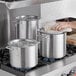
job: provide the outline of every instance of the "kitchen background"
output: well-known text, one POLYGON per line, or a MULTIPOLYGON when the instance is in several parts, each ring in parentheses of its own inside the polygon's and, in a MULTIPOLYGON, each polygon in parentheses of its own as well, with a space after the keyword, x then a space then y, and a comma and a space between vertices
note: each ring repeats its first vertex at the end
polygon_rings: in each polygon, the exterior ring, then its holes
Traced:
MULTIPOLYGON (((25 3, 21 5, 18 5, 21 3, 16 3, 15 5, 12 3, 5 6, 4 3, 0 3, 0 11, 1 9, 0 14, 0 18, 1 16, 0 21, 0 27, 1 25, 0 32, 1 30, 0 37, 1 37, 0 40, 1 45, 0 47, 1 47, 6 43, 11 40, 15 39, 16 38, 15 27, 16 22, 14 21, 16 21, 16 17, 24 15, 35 15, 40 17, 39 23, 40 27, 44 24, 42 23, 48 22, 46 21, 51 22, 52 22, 56 20, 64 21, 64 18, 69 18, 69 22, 70 21, 76 20, 75 17, 76 19, 76 0, 57 0, 59 1, 51 2, 39 5, 33 5, 25 8, 24 6, 26 6, 25 3), (7 6, 9 7, 6 7, 7 6)), ((2 72, 4 73, 0 72, 1 75, 3 76, 7 75, 5 74, 7 73, 2 72)), ((12 76, 9 74, 8 73, 7 76, 12 76)), ((22 31, 23 33, 24 28, 22 31)), ((74 32, 75 34, 75 31, 74 32)))
POLYGON ((10 35, 9 40, 12 39, 14 39, 16 37, 15 34, 15 22, 13 21, 16 21, 16 17, 18 16, 27 15, 35 15, 40 17, 39 24, 40 28, 43 24, 44 23, 48 22, 46 21, 50 22, 54 22, 56 20, 60 19, 69 18, 70 17, 72 19, 76 17, 76 13, 75 15, 76 11, 75 9, 76 3, 75 5, 76 1, 74 0, 60 0, 58 1, 46 3, 39 5, 32 6, 30 7, 31 6, 24 8, 19 8, 20 6, 17 7, 18 4, 13 5, 12 3, 9 7, 9 19, 10 17, 9 21, 10 19, 10 24, 8 25, 12 25, 9 27, 11 27, 10 32, 11 37, 10 35))

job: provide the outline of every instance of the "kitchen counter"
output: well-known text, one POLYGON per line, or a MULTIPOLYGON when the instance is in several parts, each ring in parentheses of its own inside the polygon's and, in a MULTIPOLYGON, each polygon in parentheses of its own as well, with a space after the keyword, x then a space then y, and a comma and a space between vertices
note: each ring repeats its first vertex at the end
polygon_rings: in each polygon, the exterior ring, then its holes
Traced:
MULTIPOLYGON (((52 75, 52 76, 56 76, 56 75, 59 76, 59 75, 56 74, 58 72, 58 73, 62 74, 62 72, 66 72, 66 70, 68 70, 68 73, 72 67, 76 66, 76 55, 73 56, 71 57, 60 60, 52 64, 49 64, 49 65, 39 68, 39 69, 35 70, 26 74, 26 76, 49 76, 52 75), (64 71, 65 68, 67 69, 64 71), (60 72, 59 72, 60 71, 60 72)), ((61 75, 60 76, 61 76, 61 75)))
POLYGON ((0 70, 0 75, 3 76, 16 76, 12 74, 2 70, 0 70))

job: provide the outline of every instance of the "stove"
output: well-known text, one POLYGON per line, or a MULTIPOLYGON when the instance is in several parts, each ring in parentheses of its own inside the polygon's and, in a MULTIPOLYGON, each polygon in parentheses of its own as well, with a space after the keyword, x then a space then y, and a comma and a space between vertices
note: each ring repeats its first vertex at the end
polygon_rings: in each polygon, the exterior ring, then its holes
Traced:
MULTIPOLYGON (((69 57, 71 57, 75 56, 76 58, 75 54, 76 56, 76 46, 72 45, 67 45, 67 54, 64 58, 60 59, 49 59, 49 60, 46 58, 42 58, 44 57, 39 56, 39 60, 37 61, 39 61, 37 66, 31 69, 18 69, 11 67, 10 63, 9 59, 10 61, 9 57, 10 58, 9 54, 9 50, 7 49, 0 49, 0 68, 3 70, 13 74, 17 76, 39 76, 43 76, 41 74, 39 75, 39 72, 38 75, 36 74, 35 74, 37 70, 38 71, 40 70, 38 69, 45 68, 46 66, 46 70, 48 67, 51 71, 51 68, 49 68, 51 64, 52 65, 56 63, 57 63, 62 64, 58 66, 65 65, 61 62, 65 62, 65 60, 69 59, 67 58, 72 59, 69 57), (34 75, 31 75, 32 71, 34 74, 34 75), (60 62, 61 63, 59 63, 59 62, 60 62)), ((49 74, 48 76, 50 76, 49 74)))

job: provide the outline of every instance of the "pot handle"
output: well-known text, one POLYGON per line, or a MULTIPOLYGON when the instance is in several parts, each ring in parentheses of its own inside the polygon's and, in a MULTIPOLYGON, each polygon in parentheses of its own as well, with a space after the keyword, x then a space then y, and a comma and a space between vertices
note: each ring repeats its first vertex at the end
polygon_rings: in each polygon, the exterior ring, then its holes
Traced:
POLYGON ((42 33, 42 32, 38 30, 39 35, 38 33, 37 37, 39 38, 38 43, 39 41, 39 45, 42 40, 42 38, 45 39, 49 37, 44 36, 43 38, 42 34, 46 34, 47 35, 46 33, 42 33))
POLYGON ((10 49, 10 46, 7 46, 4 48, 9 49, 10 49))
POLYGON ((10 47, 10 46, 6 46, 6 49, 13 50, 15 50, 10 47))
POLYGON ((36 30, 39 32, 37 33, 44 34, 50 35, 51 34, 40 30, 36 30))

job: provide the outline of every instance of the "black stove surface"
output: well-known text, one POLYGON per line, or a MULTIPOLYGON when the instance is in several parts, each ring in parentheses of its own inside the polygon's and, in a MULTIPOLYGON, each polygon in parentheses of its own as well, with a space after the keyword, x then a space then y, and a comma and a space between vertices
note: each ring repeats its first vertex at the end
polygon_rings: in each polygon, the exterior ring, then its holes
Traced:
MULTIPOLYGON (((34 70, 40 67, 42 67, 48 64, 51 64, 59 60, 62 60, 60 59, 50 59, 48 62, 47 60, 49 59, 45 58, 44 58, 40 56, 39 57, 39 61, 37 66, 31 69, 18 69, 11 67, 10 63, 10 59, 8 58, 10 58, 9 54, 9 50, 7 49, 1 49, 0 52, 0 67, 1 69, 13 74, 19 76, 25 76, 26 73, 32 71, 30 70, 34 70)), ((63 59, 65 58, 73 55, 76 54, 76 46, 72 45, 67 45, 67 54, 63 59)))

